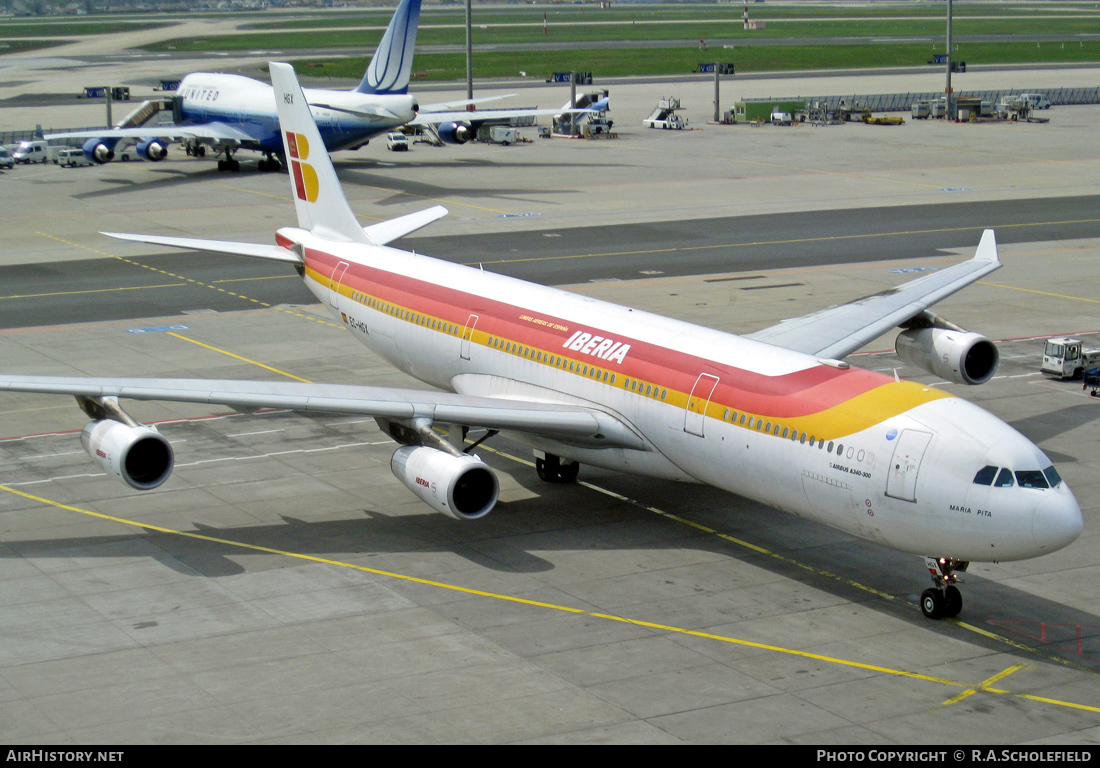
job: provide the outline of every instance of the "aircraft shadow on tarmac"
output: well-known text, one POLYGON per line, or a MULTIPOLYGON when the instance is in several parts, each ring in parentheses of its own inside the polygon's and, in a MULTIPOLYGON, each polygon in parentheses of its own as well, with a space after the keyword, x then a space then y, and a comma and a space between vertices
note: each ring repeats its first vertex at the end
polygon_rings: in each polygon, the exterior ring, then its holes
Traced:
MULTIPOLYGON (((642 505, 597 496, 582 485, 549 485, 538 480, 531 469, 490 453, 485 460, 534 494, 526 499, 500 503, 490 516, 474 523, 460 523, 423 507, 411 495, 398 516, 372 506, 369 497, 339 520, 309 521, 281 514, 279 523, 223 528, 188 522, 186 510, 181 510, 177 528, 211 538, 200 539, 149 530, 132 534, 15 541, 0 546, 0 558, 151 558, 184 575, 214 579, 245 573, 239 559, 250 551, 232 543, 399 571, 391 557, 376 567, 370 555, 450 551, 477 566, 502 573, 537 574, 561 568, 535 552, 640 553, 668 549, 712 553, 717 567, 673 569, 650 575, 669 585, 669 599, 685 595, 698 622, 727 623, 811 608, 772 604, 765 595, 753 597, 753 584, 775 585, 774 576, 796 581, 823 595, 820 608, 849 601, 951 638, 1033 661, 1053 661, 1082 670, 1100 672, 1100 616, 972 574, 965 576, 963 621, 1009 639, 1011 644, 954 625, 925 619, 917 607, 917 594, 929 585, 921 560, 710 488, 657 481, 584 468, 582 479, 777 554, 767 555, 651 512, 642 505), (707 617, 707 600, 713 600, 714 615, 707 617)), ((388 499, 401 498, 398 485, 384 493, 388 499)), ((644 567, 624 576, 646 578, 644 567)), ((523 451, 502 441, 505 451, 523 451)))
POLYGON ((166 168, 148 169, 149 175, 130 177, 101 177, 98 181, 105 185, 116 185, 109 188, 70 195, 75 200, 86 200, 142 192, 146 193, 160 189, 167 189, 184 184, 200 183, 206 180, 224 179, 225 174, 212 167, 192 173, 174 169, 166 168))
POLYGON ((1055 464, 1068 463, 1076 463, 1080 460, 1077 457, 1052 451, 1042 445, 1046 441, 1059 436, 1072 430, 1100 420, 1100 411, 1095 402, 1087 401, 1053 411, 1009 422, 1011 426, 1026 436, 1041 448, 1055 464))
POLYGON ((431 200, 442 200, 469 197, 497 200, 519 201, 535 204, 534 195, 545 196, 549 194, 579 194, 576 190, 564 189, 510 188, 498 187, 444 186, 395 178, 382 172, 375 173, 339 168, 338 175, 345 187, 364 186, 394 193, 391 197, 372 201, 374 205, 383 206, 409 202, 403 196, 409 196, 431 200))

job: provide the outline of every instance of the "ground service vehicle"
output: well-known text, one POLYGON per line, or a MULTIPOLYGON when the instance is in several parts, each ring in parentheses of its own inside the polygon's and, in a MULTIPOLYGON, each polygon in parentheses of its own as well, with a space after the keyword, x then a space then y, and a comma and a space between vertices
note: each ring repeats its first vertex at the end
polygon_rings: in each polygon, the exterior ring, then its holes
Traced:
POLYGON ((54 160, 55 163, 62 167, 74 167, 95 165, 95 163, 87 158, 81 148, 66 148, 60 150, 54 160))
POLYGON ((1041 368, 1041 372, 1063 378, 1077 378, 1081 377, 1085 369, 1100 365, 1100 349, 1084 348, 1080 339, 1065 337, 1057 337, 1046 340, 1041 368))
POLYGON ((14 162, 18 164, 22 163, 47 162, 48 158, 48 142, 44 141, 22 141, 16 150, 12 155, 14 162))

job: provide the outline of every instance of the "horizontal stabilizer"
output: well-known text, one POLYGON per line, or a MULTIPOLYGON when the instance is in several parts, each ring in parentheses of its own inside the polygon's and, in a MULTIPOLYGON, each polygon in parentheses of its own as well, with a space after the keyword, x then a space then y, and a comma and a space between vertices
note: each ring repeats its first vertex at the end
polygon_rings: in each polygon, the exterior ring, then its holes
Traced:
POLYGON ((102 234, 118 239, 191 250, 204 251, 249 257, 298 265, 303 262, 295 252, 279 246, 192 238, 183 238, 121 233, 101 232, 102 234))
POLYGON ((434 206, 434 207, 366 227, 363 230, 373 243, 380 245, 384 245, 421 228, 447 215, 448 210, 442 206, 434 206))

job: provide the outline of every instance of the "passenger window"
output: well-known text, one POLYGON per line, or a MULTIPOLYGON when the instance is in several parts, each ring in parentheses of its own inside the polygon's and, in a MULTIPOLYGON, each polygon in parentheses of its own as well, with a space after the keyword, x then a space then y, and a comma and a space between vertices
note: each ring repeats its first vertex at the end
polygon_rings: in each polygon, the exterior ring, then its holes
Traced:
MULTIPOLYGON (((740 425, 744 425, 746 421, 746 415, 742 413, 740 417, 740 425)), ((751 426, 751 419, 750 421, 750 428, 751 426)))
POLYGON ((998 468, 994 466, 986 466, 979 470, 973 481, 974 484, 989 486, 992 485, 993 481, 997 474, 998 468))
POLYGON ((786 438, 788 435, 789 431, 787 427, 784 427, 782 433, 781 437, 786 438))
POLYGON ((831 454, 833 451, 834 443, 831 441, 829 441, 827 451, 831 454))
MULTIPOLYGON (((801 433, 800 438, 800 442, 801 444, 805 444, 807 440, 807 436, 806 433, 801 433)), ((813 443, 812 442, 812 437, 811 439, 810 446, 812 447, 813 443)))
POLYGON ((1012 487, 1014 483, 1012 471, 1006 468, 1002 468, 994 484, 997 487, 1012 487))
POLYGON ((1016 471, 1017 482, 1020 487, 1029 488, 1044 489, 1049 487, 1046 478, 1043 473, 1037 470, 1016 471))

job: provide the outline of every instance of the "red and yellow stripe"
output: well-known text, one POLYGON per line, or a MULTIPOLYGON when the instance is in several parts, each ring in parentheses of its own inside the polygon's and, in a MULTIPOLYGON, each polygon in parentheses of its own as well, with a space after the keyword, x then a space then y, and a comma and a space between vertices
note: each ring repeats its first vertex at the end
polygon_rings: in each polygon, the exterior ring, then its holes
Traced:
MULTIPOLYGON (((470 294, 452 288, 360 264, 351 264, 341 279, 339 290, 343 296, 378 311, 461 337, 471 314, 479 315, 475 328, 469 334, 471 344, 514 354, 535 363, 564 370, 686 409, 693 388, 701 372, 718 378, 704 416, 786 436, 793 431, 828 440, 856 433, 926 402, 949 396, 944 392, 858 368, 841 369, 821 364, 787 374, 770 376, 741 369, 639 339, 609 333, 611 337, 631 346, 622 362, 611 362, 567 349, 563 346, 578 329, 599 335, 601 330, 566 319, 543 315, 534 319, 531 309, 470 294)), ((327 286, 339 259, 319 251, 306 248, 306 276, 327 286)))

